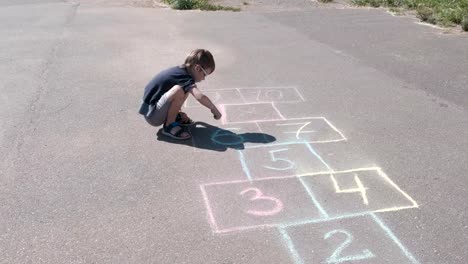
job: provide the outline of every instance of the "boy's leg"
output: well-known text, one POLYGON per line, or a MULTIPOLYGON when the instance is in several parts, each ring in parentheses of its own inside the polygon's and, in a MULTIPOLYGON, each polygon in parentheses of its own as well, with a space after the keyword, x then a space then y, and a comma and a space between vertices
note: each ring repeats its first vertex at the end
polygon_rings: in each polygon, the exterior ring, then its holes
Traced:
MULTIPOLYGON (((193 123, 193 122, 184 111, 183 113, 181 108, 177 114, 176 121, 181 123, 181 124, 186 126, 188 125, 192 125, 193 123)), ((186 101, 189 95, 189 93, 186 93, 185 95, 184 102, 186 101)))
POLYGON ((174 138, 183 139, 190 138, 190 134, 174 123, 178 112, 180 108, 183 104, 188 95, 184 93, 183 89, 179 86, 174 86, 160 98, 155 107, 157 108, 153 111, 150 115, 146 117, 147 122, 153 126, 159 126, 163 124, 165 125, 167 131, 163 132, 165 134, 170 136, 174 138))
POLYGON ((191 137, 191 135, 177 123, 175 121, 178 111, 184 102, 186 98, 185 94, 183 90, 180 86, 174 86, 161 97, 156 104, 156 108, 146 119, 150 124, 154 126, 158 126, 164 124, 163 134, 171 137, 177 139, 187 139, 191 137))
POLYGON ((183 104, 188 97, 188 93, 185 93, 182 88, 182 87, 178 86, 174 86, 172 89, 167 92, 167 99, 169 100, 170 104, 167 114, 166 123, 165 121, 166 127, 176 121, 177 115, 179 112, 183 104))

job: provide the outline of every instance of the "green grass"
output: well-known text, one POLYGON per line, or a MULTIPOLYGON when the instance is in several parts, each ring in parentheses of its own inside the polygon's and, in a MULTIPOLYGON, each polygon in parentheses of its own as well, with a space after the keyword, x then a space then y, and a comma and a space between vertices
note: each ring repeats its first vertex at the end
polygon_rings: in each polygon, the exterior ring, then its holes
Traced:
POLYGON ((434 24, 445 26, 461 25, 464 31, 468 31, 468 0, 351 0, 355 5, 366 6, 380 7, 380 6, 392 8, 403 8, 416 11, 418 17, 423 21, 434 24))
POLYGON ((210 3, 209 0, 161 0, 165 3, 171 6, 172 8, 180 10, 187 10, 198 9, 208 11, 215 11, 219 10, 230 11, 240 11, 240 8, 226 6, 216 5, 210 3))

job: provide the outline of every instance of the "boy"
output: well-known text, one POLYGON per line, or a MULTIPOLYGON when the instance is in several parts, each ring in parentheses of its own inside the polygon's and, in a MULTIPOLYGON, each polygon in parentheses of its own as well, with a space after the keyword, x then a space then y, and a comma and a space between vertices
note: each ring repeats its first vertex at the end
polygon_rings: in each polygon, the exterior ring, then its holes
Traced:
POLYGON ((183 65, 172 67, 161 72, 154 77, 145 88, 143 99, 139 113, 145 116, 146 121, 153 126, 159 126, 163 124, 163 134, 176 139, 188 139, 192 136, 184 127, 195 124, 186 114, 180 111, 183 104, 190 93, 204 106, 210 109, 216 120, 221 119, 221 113, 208 97, 203 94, 197 87, 195 83, 202 81, 215 70, 215 63, 212 55, 208 50, 200 49, 196 49, 188 55, 183 65))

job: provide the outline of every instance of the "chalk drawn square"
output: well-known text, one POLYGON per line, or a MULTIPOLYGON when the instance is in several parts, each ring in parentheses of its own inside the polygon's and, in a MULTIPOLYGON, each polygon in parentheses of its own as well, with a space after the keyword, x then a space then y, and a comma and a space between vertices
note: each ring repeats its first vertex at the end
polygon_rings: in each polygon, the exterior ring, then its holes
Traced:
POLYGON ((200 187, 204 198, 211 227, 215 233, 222 233, 245 230, 255 228, 273 227, 277 225, 286 223, 321 218, 320 213, 297 178, 293 177, 291 178, 249 181, 238 181, 215 183, 202 184, 200 187))
POLYGON ((263 88, 244 88, 238 89, 244 99, 246 103, 271 102, 290 102, 288 103, 297 102, 302 102, 305 100, 295 87, 281 87, 263 88))
POLYGON ((307 264, 308 263, 361 263, 372 264, 419 263, 414 257, 404 246, 388 227, 375 214, 368 214, 362 216, 346 218, 331 219, 313 223, 293 225, 280 229, 283 239, 290 253, 291 258, 297 263, 307 264))
POLYGON ((198 152, 204 149, 219 151, 224 151, 230 149, 242 150, 247 146, 252 146, 263 145, 269 143, 274 142, 275 138, 273 136, 260 132, 260 130, 256 123, 243 123, 220 125, 215 126, 204 122, 197 122, 194 126, 190 128, 190 132, 192 135, 192 143, 196 152, 198 152))
MULTIPOLYGON (((222 104, 240 104, 244 103, 244 101, 238 89, 232 88, 234 89, 205 90, 202 90, 203 94, 204 94, 209 97, 212 102, 217 105, 222 104)), ((185 107, 189 108, 202 107, 203 107, 196 99, 191 96, 189 96, 189 97, 185 103, 185 107)))
POLYGON ((274 103, 255 103, 253 104, 226 104, 220 106, 223 113, 222 122, 225 124, 240 123, 244 123, 261 121, 276 120, 280 120, 284 119, 284 118, 274 105, 274 103))
POLYGON ((249 177, 253 179, 262 178, 276 178, 280 177, 305 175, 313 173, 320 173, 329 172, 330 170, 315 153, 308 144, 284 144, 280 145, 266 145, 246 148, 243 152, 242 150, 241 161, 249 177))
POLYGON ((386 212, 418 207, 417 203, 388 177, 380 168, 365 168, 317 175, 300 177, 310 191, 314 193, 317 201, 322 206, 324 211, 331 217, 350 214, 374 212, 386 212))
POLYGON ((257 123, 263 132, 271 134, 275 136, 277 140, 273 143, 293 143, 297 142, 320 143, 327 143, 332 142, 345 141, 346 139, 342 133, 324 117, 312 117, 310 118, 302 118, 273 121, 261 121, 257 123))

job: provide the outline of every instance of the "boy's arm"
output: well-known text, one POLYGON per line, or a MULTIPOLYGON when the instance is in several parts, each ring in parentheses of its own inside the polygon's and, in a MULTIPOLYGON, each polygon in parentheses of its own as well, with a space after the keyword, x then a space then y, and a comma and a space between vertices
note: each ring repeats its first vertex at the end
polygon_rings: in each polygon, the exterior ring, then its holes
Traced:
POLYGON ((193 87, 190 91, 190 92, 199 103, 211 110, 211 112, 214 116, 215 119, 220 119, 222 115, 221 114, 219 110, 217 108, 208 97, 201 92, 197 87, 193 87))

